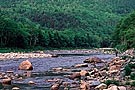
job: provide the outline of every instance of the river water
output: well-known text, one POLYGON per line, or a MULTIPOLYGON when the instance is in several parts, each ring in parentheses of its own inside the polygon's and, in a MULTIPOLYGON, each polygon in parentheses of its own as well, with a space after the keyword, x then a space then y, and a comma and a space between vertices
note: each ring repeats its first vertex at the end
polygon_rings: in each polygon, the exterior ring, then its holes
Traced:
MULTIPOLYGON (((63 79, 64 78, 63 75, 51 73, 51 69, 56 67, 60 67, 69 68, 77 64, 83 63, 83 61, 87 58, 91 57, 96 56, 100 58, 108 61, 110 60, 112 60, 110 59, 114 57, 114 55, 96 54, 60 54, 59 57, 51 58, 41 58, 29 59, 32 64, 34 68, 31 72, 30 70, 29 73, 32 73, 31 77, 27 77, 20 81, 17 81, 13 80, 12 84, 14 85, 4 87, 5 89, 3 90, 11 90, 12 87, 15 86, 19 87, 21 90, 50 90, 49 88, 51 87, 52 83, 48 82, 46 82, 46 80, 55 78, 59 78, 63 79), (33 81, 37 84, 33 85, 28 85, 28 81, 33 81)), ((14 73, 21 74, 25 73, 25 71, 18 70, 18 67, 20 63, 24 60, 27 60, 25 59, 21 59, 17 60, 6 60, 0 61, 0 72, 5 72, 9 70, 15 71, 14 72, 14 73)), ((70 81, 67 79, 65 79, 65 81, 70 81)), ((90 65, 87 69, 90 69, 88 68, 92 65, 90 65)))

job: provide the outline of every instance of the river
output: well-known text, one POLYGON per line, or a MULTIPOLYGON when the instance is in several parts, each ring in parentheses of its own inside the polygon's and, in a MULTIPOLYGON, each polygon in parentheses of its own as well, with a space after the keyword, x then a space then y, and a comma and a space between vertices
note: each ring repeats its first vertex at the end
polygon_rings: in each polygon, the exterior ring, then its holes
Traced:
MULTIPOLYGON (((17 86, 18 87, 22 90, 51 90, 49 89, 52 84, 53 83, 47 82, 46 81, 46 80, 56 78, 60 78, 65 80, 66 81, 70 81, 69 79, 65 79, 62 74, 55 74, 51 72, 51 69, 56 67, 60 67, 69 68, 77 64, 83 63, 83 61, 87 58, 91 57, 96 56, 100 58, 108 61, 111 60, 112 57, 114 57, 114 55, 104 54, 59 54, 59 57, 51 58, 41 58, 29 59, 32 64, 34 68, 32 71, 28 71, 33 74, 30 76, 32 77, 25 77, 23 80, 19 81, 13 80, 12 84, 13 85, 4 87, 5 89, 6 90, 10 90, 13 86, 17 86), (33 81, 37 84, 33 85, 28 85, 28 81, 33 81)), ((18 70, 18 67, 20 63, 24 60, 27 60, 25 59, 21 59, 17 60, 6 60, 0 61, 0 72, 5 72, 9 70, 15 71, 13 72, 17 74, 19 74, 17 73, 22 74, 26 72, 24 71, 18 70)), ((91 66, 90 64, 89 67, 87 67, 88 70, 91 66)))

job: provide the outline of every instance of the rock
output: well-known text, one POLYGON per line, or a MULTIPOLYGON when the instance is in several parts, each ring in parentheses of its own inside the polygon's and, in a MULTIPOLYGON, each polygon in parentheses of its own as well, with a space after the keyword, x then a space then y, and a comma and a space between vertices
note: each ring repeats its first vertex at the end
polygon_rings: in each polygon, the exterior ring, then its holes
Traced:
POLYGON ((56 54, 52 54, 52 57, 58 57, 58 55, 56 54))
POLYGON ((122 86, 118 86, 119 90, 127 90, 126 87, 122 86))
POLYGON ((17 78, 18 81, 22 81, 23 79, 23 77, 21 77, 17 78))
POLYGON ((80 89, 83 90, 89 90, 89 84, 86 82, 82 80, 81 79, 80 89))
POLYGON ((81 76, 89 76, 89 72, 85 70, 81 70, 80 73, 81 76))
POLYGON ((56 78, 52 79, 48 79, 47 82, 57 82, 61 80, 57 78, 56 78))
POLYGON ((2 82, 2 84, 11 85, 11 79, 9 78, 5 79, 3 79, 2 82))
POLYGON ((119 71, 121 66, 122 65, 112 65, 114 66, 110 66, 109 71, 110 72, 115 71, 119 71))
POLYGON ((102 90, 107 88, 107 85, 103 83, 99 85, 94 88, 97 89, 102 90))
POLYGON ((53 86, 52 84, 51 90, 59 90, 60 84, 54 84, 53 86))
POLYGON ((102 89, 105 90, 119 90, 119 88, 115 85, 113 86, 112 86, 107 89, 102 89))
POLYGON ((100 85, 100 81, 96 79, 95 80, 91 82, 91 86, 95 86, 100 85))
POLYGON ((12 90, 19 90, 21 89, 17 87, 13 87, 12 90))
POLYGON ((11 70, 5 72, 7 73, 11 73, 11 74, 15 72, 11 70))
POLYGON ((109 65, 109 66, 116 65, 123 65, 125 62, 125 60, 121 60, 121 58, 120 57, 116 57, 114 58, 113 58, 109 65))
POLYGON ((19 66, 19 69, 22 70, 33 70, 33 68, 31 62, 28 60, 21 62, 19 66))
POLYGON ((104 61, 97 57, 91 57, 87 59, 83 62, 86 63, 104 63, 104 61))
POLYGON ((69 79, 75 80, 73 79, 78 78, 80 79, 81 77, 80 73, 73 73, 73 74, 69 76, 69 79))
POLYGON ((105 70, 104 70, 100 72, 101 76, 107 76, 108 74, 109 73, 105 70))
POLYGON ((125 55, 129 55, 133 56, 134 54, 134 48, 126 50, 123 54, 125 55))
POLYGON ((69 86, 70 84, 70 82, 64 82, 61 84, 65 87, 69 86))
POLYGON ((28 84, 32 84, 31 85, 36 83, 33 81, 29 81, 28 84))
POLYGON ((81 67, 88 67, 88 64, 79 64, 75 65, 76 68, 81 67))
POLYGON ((61 71, 64 69, 62 67, 58 67, 56 68, 52 68, 52 70, 56 72, 61 71))

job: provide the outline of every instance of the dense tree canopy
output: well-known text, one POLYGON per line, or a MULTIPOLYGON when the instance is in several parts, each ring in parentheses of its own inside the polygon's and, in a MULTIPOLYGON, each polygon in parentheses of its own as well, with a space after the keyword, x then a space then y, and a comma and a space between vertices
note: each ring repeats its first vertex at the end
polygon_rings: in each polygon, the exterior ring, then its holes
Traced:
POLYGON ((118 48, 125 49, 133 48, 134 47, 135 49, 135 12, 132 13, 126 17, 121 20, 117 26, 115 31, 114 34, 113 38, 114 40, 115 45, 119 46, 118 47, 118 48))
MULTIPOLYGON (((114 28, 117 23, 124 15, 133 11, 134 11, 135 7, 135 0, 0 0, 0 33, 0 46, 3 47, 13 47, 24 48, 37 46, 48 47, 53 47, 57 48, 66 47, 83 47, 87 48, 98 47, 106 47, 110 46, 111 42, 111 35, 113 32, 114 28)), ((129 37, 128 34, 127 37, 129 37)), ((132 41, 127 41, 130 42, 132 41)))

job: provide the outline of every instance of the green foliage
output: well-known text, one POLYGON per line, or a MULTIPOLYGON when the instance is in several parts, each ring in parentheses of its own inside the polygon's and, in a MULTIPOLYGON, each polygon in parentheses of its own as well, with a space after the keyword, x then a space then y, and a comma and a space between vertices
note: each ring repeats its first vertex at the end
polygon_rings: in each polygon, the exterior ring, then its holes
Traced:
POLYGON ((125 49, 134 48, 135 46, 135 41, 134 43, 135 39, 135 12, 132 13, 126 17, 122 20, 121 21, 117 26, 115 32, 114 33, 114 37, 113 37, 115 41, 114 43, 119 47, 122 47, 119 49, 125 49))
POLYGON ((130 76, 131 79, 134 80, 135 80, 135 73, 132 73, 130 76))
POLYGON ((130 82, 126 81, 125 85, 130 85, 130 82))
MULTIPOLYGON (((25 48, 38 46, 43 47, 60 48, 64 47, 81 48, 105 47, 109 47, 112 41, 111 40, 111 35, 117 22, 126 14, 132 12, 135 8, 135 1, 133 0, 126 0, 128 1, 122 0, 0 0, 0 47, 10 47, 25 48)), ((125 47, 129 45, 129 47, 134 46, 134 43, 131 42, 135 39, 131 39, 126 41, 128 42, 123 44, 125 47)), ((130 33, 125 36, 128 38, 135 37, 133 36, 134 30, 133 32, 131 27, 128 33, 130 33)), ((115 41, 118 38, 116 37, 115 41)), ((126 25, 128 24, 123 24, 126 25)))
POLYGON ((115 80, 106 80, 105 83, 108 87, 111 83, 112 84, 119 85, 119 82, 115 80))
POLYGON ((135 81, 131 83, 131 86, 135 86, 135 81))
POLYGON ((125 67, 125 75, 127 76, 131 74, 131 70, 132 71, 130 66, 128 65, 126 66, 125 67))
POLYGON ((130 64, 129 62, 129 67, 133 68, 134 70, 135 68, 135 64, 130 64))

